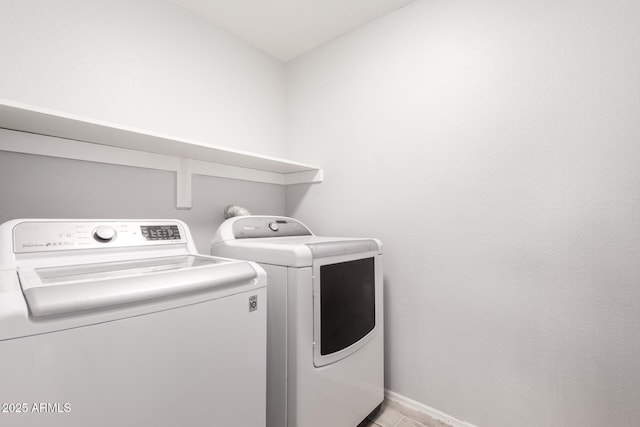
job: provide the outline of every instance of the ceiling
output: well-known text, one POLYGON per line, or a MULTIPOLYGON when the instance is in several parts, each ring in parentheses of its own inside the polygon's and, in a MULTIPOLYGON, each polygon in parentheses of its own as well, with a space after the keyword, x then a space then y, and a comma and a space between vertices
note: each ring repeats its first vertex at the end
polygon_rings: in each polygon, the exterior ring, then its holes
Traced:
POLYGON ((365 24, 404 6, 416 0, 172 0, 176 3, 196 13, 221 28, 281 60, 286 62, 310 50, 365 24))

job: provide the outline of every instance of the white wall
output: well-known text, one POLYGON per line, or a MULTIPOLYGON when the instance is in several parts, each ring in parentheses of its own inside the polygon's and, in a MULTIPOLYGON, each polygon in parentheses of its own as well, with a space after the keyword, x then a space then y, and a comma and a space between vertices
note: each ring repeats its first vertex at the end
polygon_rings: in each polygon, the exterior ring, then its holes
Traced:
POLYGON ((176 185, 175 174, 170 172, 5 152, 0 153, 0 223, 17 218, 163 218, 176 218, 184 221, 188 224, 198 249, 202 253, 209 254, 209 243, 219 225, 224 221, 223 213, 225 205, 232 203, 244 206, 254 212, 275 215, 284 215, 285 193, 283 186, 244 181, 194 175, 192 188, 193 208, 189 210, 179 210, 175 209, 176 185))
POLYGON ((285 138, 284 71, 282 63, 220 30, 188 11, 167 0, 0 0, 0 97, 87 117, 209 143, 275 156, 284 156, 285 138))
POLYGON ((640 3, 633 1, 473 1, 421 0, 289 63, 288 68, 289 157, 324 166, 326 181, 320 185, 301 185, 287 189, 287 213, 307 223, 318 234, 376 236, 385 244, 386 326, 386 386, 391 390, 482 427, 507 427, 637 425, 640 418, 640 58, 640 3))
MULTIPOLYGON (((144 0, 0 0, 0 98, 6 99, 142 129, 273 156, 283 156, 285 144, 285 103, 284 68, 282 63, 232 37, 170 1, 144 0)), ((193 209, 176 211, 175 173, 164 172, 0 152, 0 222, 21 217, 180 218, 190 226, 200 251, 208 253, 208 242, 223 219, 223 206, 232 203, 243 205, 255 213, 284 214, 285 187, 197 176, 193 180, 193 209)))

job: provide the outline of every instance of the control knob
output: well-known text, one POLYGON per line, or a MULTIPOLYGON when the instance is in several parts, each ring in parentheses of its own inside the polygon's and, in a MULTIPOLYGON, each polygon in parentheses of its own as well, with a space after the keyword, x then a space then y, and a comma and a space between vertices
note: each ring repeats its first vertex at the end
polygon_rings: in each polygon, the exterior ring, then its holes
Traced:
POLYGON ((116 232, 114 228, 109 226, 99 226, 94 230, 93 235, 95 239, 99 242, 103 242, 104 243, 112 241, 116 237, 116 232))
POLYGON ((268 225, 271 230, 275 232, 276 231, 278 231, 279 227, 278 223, 276 222, 272 222, 268 225))

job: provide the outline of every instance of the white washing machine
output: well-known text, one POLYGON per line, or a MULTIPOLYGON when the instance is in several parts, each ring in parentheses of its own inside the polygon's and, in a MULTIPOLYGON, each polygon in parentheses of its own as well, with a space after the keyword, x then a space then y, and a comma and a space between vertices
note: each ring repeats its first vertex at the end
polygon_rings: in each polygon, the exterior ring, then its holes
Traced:
POLYGON ((355 427, 381 404, 384 397, 382 251, 381 243, 375 239, 322 237, 314 235, 303 223, 291 218, 264 216, 245 216, 228 219, 220 226, 211 245, 211 254, 257 262, 267 271, 268 281, 267 426, 272 427, 355 427))
POLYGON ((214 426, 263 427, 266 421, 266 274, 254 263, 198 255, 187 226, 176 220, 77 220, 40 219, 11 221, 0 225, 0 426, 86 427, 138 426, 214 426))

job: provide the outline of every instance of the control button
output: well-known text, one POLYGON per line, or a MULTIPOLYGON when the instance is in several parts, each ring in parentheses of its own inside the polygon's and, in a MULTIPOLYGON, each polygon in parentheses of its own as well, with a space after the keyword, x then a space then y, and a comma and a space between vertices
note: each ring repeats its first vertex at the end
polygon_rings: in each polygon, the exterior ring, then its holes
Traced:
POLYGON ((273 232, 278 231, 279 227, 278 223, 276 222, 273 222, 269 223, 269 227, 273 232))
POLYGON ((116 234, 115 229, 109 226, 99 226, 94 230, 93 235, 95 239, 100 242, 107 242, 111 241, 115 238, 116 234))

